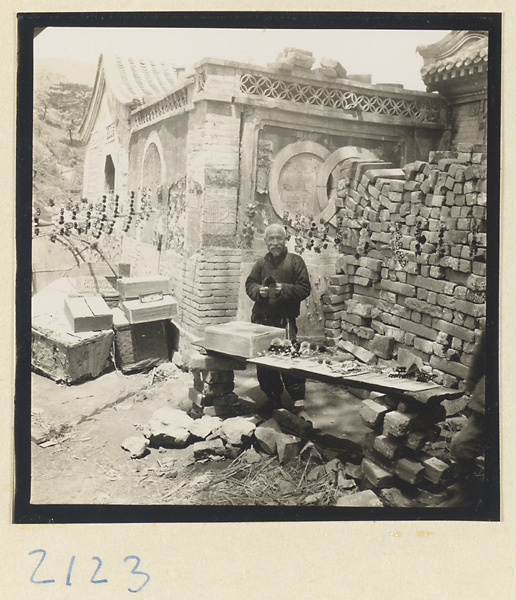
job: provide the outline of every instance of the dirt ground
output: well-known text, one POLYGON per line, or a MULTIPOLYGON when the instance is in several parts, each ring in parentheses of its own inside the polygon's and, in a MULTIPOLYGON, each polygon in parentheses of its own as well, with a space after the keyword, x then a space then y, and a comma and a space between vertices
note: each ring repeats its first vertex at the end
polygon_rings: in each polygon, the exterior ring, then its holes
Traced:
MULTIPOLYGON (((131 459, 128 452, 121 448, 123 440, 141 430, 158 408, 170 406, 186 410, 191 406, 187 390, 192 384, 192 375, 174 367, 167 378, 159 380, 155 373, 124 375, 117 371, 111 371, 94 380, 71 386, 62 385, 32 372, 31 502, 37 504, 251 504, 262 505, 333 504, 338 496, 356 490, 353 478, 343 478, 337 481, 326 467, 301 458, 281 466, 278 459, 250 448, 235 460, 226 459, 199 461, 194 460, 192 446, 181 449, 152 449, 148 455, 140 459, 131 459)), ((306 411, 316 427, 327 433, 359 442, 368 429, 364 427, 358 413, 360 400, 342 388, 314 382, 307 382, 306 411)), ((255 371, 250 367, 244 372, 235 372, 235 392, 245 400, 259 403, 262 396, 257 384, 255 371)))

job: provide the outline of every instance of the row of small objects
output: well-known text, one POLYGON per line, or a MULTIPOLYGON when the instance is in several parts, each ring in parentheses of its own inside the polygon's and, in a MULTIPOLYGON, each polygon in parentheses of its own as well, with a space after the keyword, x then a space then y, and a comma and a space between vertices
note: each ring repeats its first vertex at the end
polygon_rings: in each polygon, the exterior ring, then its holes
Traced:
MULTIPOLYGON (((69 201, 66 206, 59 209, 59 213, 53 216, 50 222, 41 220, 41 208, 35 208, 32 225, 34 236, 39 236, 42 226, 53 226, 53 232, 50 239, 54 243, 56 235, 64 235, 68 236, 72 233, 79 234, 90 234, 97 239, 104 233, 109 235, 113 233, 115 223, 119 219, 123 219, 122 231, 128 232, 135 218, 135 225, 140 225, 149 218, 153 210, 150 204, 150 191, 143 189, 142 193, 145 199, 142 205, 143 210, 136 212, 135 207, 135 195, 134 191, 128 192, 129 210, 128 214, 120 214, 120 198, 118 194, 111 196, 103 195, 100 202, 96 204, 90 203, 85 206, 69 201)), ((56 204, 50 199, 48 207, 53 208, 56 204)), ((82 204, 88 203, 83 199, 82 204)))

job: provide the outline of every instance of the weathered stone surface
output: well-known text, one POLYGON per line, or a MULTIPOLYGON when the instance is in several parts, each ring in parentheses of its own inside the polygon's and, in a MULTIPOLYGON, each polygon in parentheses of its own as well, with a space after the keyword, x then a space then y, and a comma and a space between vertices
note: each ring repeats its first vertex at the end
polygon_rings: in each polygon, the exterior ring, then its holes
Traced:
POLYGON ((298 416, 285 409, 278 409, 273 411, 272 415, 283 431, 296 435, 302 438, 308 438, 311 434, 313 430, 313 426, 312 422, 298 416))
POLYGON ((202 370, 202 378, 204 382, 208 384, 217 383, 228 383, 234 381, 234 370, 220 371, 216 371, 202 370))
POLYGON ((278 423, 274 419, 270 419, 255 428, 254 434, 262 450, 269 454, 275 454, 277 450, 277 437, 283 433, 278 423))
POLYGON ((375 335, 371 341, 369 345, 369 350, 379 357, 388 360, 392 358, 392 354, 394 342, 393 338, 386 336, 379 335, 375 335))
POLYGON ((188 359, 188 365, 191 370, 223 371, 234 370, 245 370, 246 366, 245 361, 241 361, 231 358, 222 357, 211 355, 206 355, 196 352, 188 359))
POLYGON ((369 399, 362 402, 360 409, 360 415, 366 425, 372 428, 378 427, 382 425, 385 416, 388 411, 388 408, 374 401, 369 399))
POLYGON ((216 405, 218 406, 208 406, 203 409, 203 414, 210 416, 219 417, 222 419, 238 416, 239 408, 236 406, 216 405))
POLYGON ((404 494, 396 487, 382 489, 380 493, 382 499, 387 506, 394 507, 400 507, 404 508, 417 506, 417 503, 415 501, 404 494))
POLYGON ((127 438, 121 443, 121 447, 125 450, 129 452, 131 458, 140 458, 146 454, 149 444, 149 440, 142 436, 132 436, 127 438))
POLYGON ((219 438, 207 441, 197 442, 193 444, 193 451, 195 459, 201 459, 210 457, 215 455, 222 456, 226 454, 226 448, 224 442, 219 438))
POLYGON ((420 482, 423 477, 425 469, 421 463, 405 458, 403 458, 397 461, 395 469, 396 474, 403 480, 411 484, 415 484, 420 482))
POLYGON ((424 477, 431 482, 435 484, 442 483, 446 478, 450 472, 450 466, 443 461, 435 457, 431 457, 423 461, 424 471, 424 477))
POLYGON ((341 349, 352 354, 358 359, 363 362, 367 364, 375 364, 377 361, 377 356, 371 352, 365 349, 358 346, 347 340, 342 340, 336 345, 341 349))
POLYGON ((403 449, 401 445, 396 440, 384 435, 376 437, 373 446, 374 450, 386 458, 395 460, 400 457, 403 449))
POLYGON ((193 436, 203 439, 205 439, 214 431, 219 428, 222 424, 222 420, 218 417, 213 417, 205 414, 202 418, 195 420, 190 427, 190 431, 193 436))
POLYGON ((386 435, 390 434, 396 437, 401 437, 407 434, 417 419, 418 415, 414 413, 414 414, 401 413, 398 411, 392 411, 385 415, 383 426, 383 434, 386 435))
POLYGON ((241 445, 248 442, 256 428, 256 424, 244 417, 234 417, 225 420, 220 428, 218 432, 221 438, 225 440, 230 444, 235 445, 241 445))
POLYGON ((345 507, 383 507, 384 505, 375 493, 371 490, 366 490, 360 492, 348 494, 339 498, 336 503, 336 506, 345 507))
POLYGON ((283 433, 277 436, 277 450, 279 461, 282 464, 287 463, 296 458, 299 454, 302 448, 302 440, 296 436, 285 433, 283 433))
POLYGON ((189 398, 196 406, 200 407, 213 406, 213 396, 205 396, 202 392, 198 391, 194 386, 189 389, 189 398))
POLYGON ((364 475, 373 486, 378 487, 390 487, 394 482, 394 478, 392 474, 372 461, 366 458, 365 457, 361 464, 364 475))
POLYGON ((168 407, 163 407, 155 412, 152 416, 147 426, 148 436, 152 443, 164 446, 183 447, 188 443, 190 436, 190 428, 193 424, 193 419, 181 410, 168 407))

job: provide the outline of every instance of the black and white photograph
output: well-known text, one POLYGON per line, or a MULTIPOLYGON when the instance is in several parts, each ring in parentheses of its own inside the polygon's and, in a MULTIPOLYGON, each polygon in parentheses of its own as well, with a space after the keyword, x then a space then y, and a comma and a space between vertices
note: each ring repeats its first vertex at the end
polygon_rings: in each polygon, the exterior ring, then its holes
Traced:
POLYGON ((340 16, 288 21, 268 14, 239 27, 235 18, 175 25, 129 14, 124 22, 83 18, 83 23, 20 18, 31 37, 30 52, 20 45, 20 83, 28 91, 18 98, 17 210, 19 266, 17 297, 19 315, 16 410, 16 518, 21 522, 120 520, 138 521, 146 509, 155 521, 370 520, 409 519, 497 521, 500 513, 498 353, 498 281, 500 186, 500 14, 469 13, 461 21, 454 12, 412 21, 400 12, 370 19, 340 16))

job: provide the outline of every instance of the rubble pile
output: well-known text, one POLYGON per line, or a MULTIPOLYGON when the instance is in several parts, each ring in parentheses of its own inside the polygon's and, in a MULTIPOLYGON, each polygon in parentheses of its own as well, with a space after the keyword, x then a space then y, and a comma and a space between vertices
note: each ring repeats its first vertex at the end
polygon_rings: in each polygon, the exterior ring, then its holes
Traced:
POLYGON ((447 446, 439 441, 450 437, 445 433, 451 419, 446 419, 447 412, 444 402, 432 395, 432 390, 427 390, 402 399, 375 392, 369 393, 362 402, 360 415, 365 424, 374 431, 365 436, 363 442, 364 458, 361 465, 364 477, 364 485, 372 489, 382 497, 387 505, 398 506, 416 506, 434 502, 436 498, 445 495, 446 488, 454 482, 455 475, 454 462, 450 454, 439 449, 447 446))
POLYGON ((327 345, 343 345, 342 349, 352 353, 359 348, 367 350, 367 362, 380 363, 396 358, 402 349, 411 353, 412 359, 431 366, 437 383, 453 388, 466 377, 476 340, 485 324, 486 262, 487 158, 483 147, 459 143, 457 152, 431 152, 428 162, 416 161, 399 170, 384 162, 374 163, 356 160, 342 170, 338 188, 337 215, 342 255, 337 259, 336 273, 324 298, 327 345))

